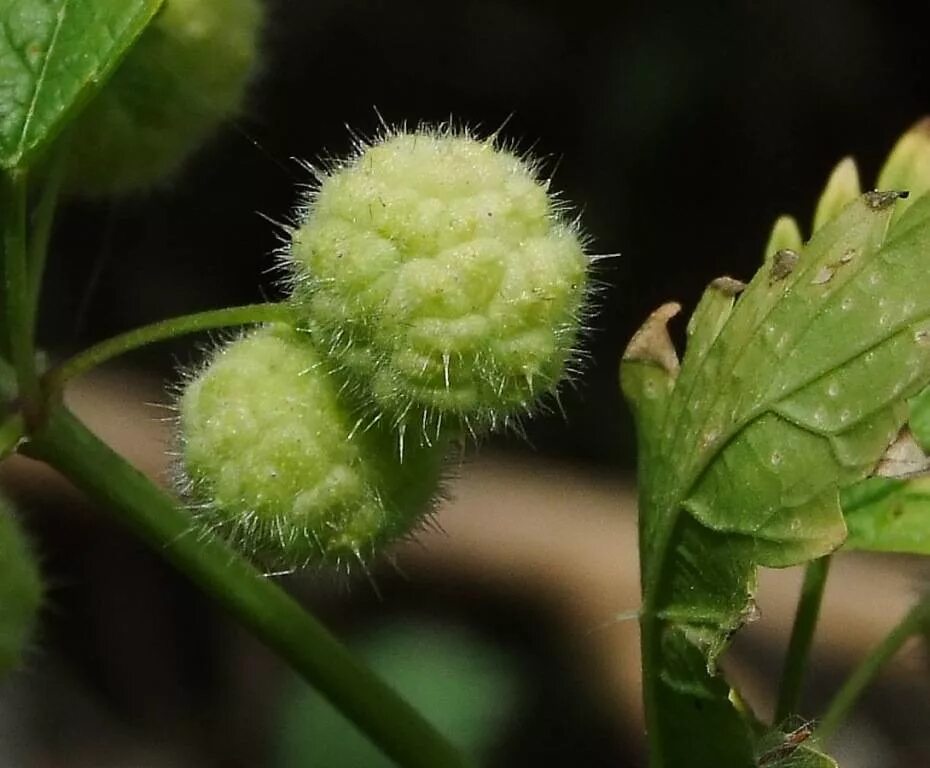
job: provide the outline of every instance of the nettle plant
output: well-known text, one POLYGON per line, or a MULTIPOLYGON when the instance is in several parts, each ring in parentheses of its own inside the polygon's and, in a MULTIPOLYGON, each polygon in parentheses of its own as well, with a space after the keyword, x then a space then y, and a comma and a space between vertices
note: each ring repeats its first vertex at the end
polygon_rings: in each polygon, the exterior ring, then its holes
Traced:
MULTIPOLYGON (((450 446, 511 425, 543 406, 575 368, 591 295, 591 262, 578 228, 534 164, 498 143, 448 128, 388 130, 344 161, 316 171, 284 235, 285 300, 175 318, 119 335, 45 370, 34 337, 45 260, 59 197, 123 195, 161 184, 241 105, 256 61, 262 12, 259 0, 0 0, 0 235, 0 459, 19 453, 55 467, 225 607, 319 690, 400 766, 445 767, 469 764, 441 735, 362 664, 264 573, 303 567, 363 568, 389 544, 416 531, 436 504, 450 446), (225 327, 244 328, 178 384, 176 493, 159 489, 96 438, 62 403, 68 381, 123 352, 178 335, 225 327)), ((892 154, 874 192, 861 194, 855 164, 844 160, 828 183, 806 245, 793 219, 778 220, 761 269, 748 285, 727 277, 712 282, 688 325, 688 350, 680 364, 665 327, 678 305, 658 309, 629 345, 621 369, 622 386, 636 413, 640 437, 643 675, 652 765, 776 768, 835 765, 819 749, 884 661, 911 635, 930 629, 930 603, 922 600, 848 682, 818 726, 793 722, 830 554, 840 547, 930 554, 930 491, 922 479, 930 433, 930 291, 922 288, 930 244, 930 136, 925 123, 906 135, 892 154), (715 669, 732 634, 752 616, 755 569, 810 562, 774 725, 761 723, 715 669)), ((0 508, 0 674, 18 665, 43 594, 35 558, 5 502, 0 508)))

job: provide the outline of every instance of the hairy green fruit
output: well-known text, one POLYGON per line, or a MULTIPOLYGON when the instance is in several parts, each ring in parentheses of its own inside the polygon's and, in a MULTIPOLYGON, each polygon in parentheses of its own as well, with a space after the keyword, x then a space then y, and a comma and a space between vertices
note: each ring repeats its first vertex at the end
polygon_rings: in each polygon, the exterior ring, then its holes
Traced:
POLYGON ((575 223, 569 222, 530 163, 488 141, 447 130, 421 130, 411 133, 389 133, 382 141, 361 147, 354 159, 324 175, 307 200, 288 253, 294 284, 294 299, 313 338, 341 365, 348 380, 373 401, 401 432, 413 424, 427 441, 447 428, 480 430, 502 424, 534 407, 541 395, 553 392, 571 364, 585 306, 588 259, 575 223))
POLYGON ((212 134, 219 124, 239 111, 256 58, 262 7, 259 0, 168 0, 103 89, 78 118, 72 130, 67 187, 72 193, 91 196, 122 194, 147 188, 174 175, 185 161, 212 134))
POLYGON ((19 665, 36 615, 42 601, 42 588, 37 564, 24 535, 7 504, 0 498, 0 677, 19 665))
POLYGON ((204 523, 242 548, 252 550, 258 560, 269 566, 294 566, 318 562, 347 563, 366 559, 385 543, 409 532, 429 511, 438 486, 442 451, 414 447, 397 457, 394 437, 377 425, 361 425, 338 391, 337 380, 327 373, 321 358, 303 336, 284 326, 267 327, 221 348, 211 362, 187 386, 180 400, 180 428, 186 489, 204 523))

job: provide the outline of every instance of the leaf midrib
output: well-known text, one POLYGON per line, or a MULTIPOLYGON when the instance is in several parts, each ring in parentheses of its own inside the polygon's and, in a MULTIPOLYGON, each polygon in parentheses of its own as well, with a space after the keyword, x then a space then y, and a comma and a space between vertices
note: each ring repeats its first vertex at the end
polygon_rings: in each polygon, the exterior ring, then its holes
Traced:
POLYGON ((35 81, 31 100, 24 119, 23 124, 15 154, 17 164, 24 154, 29 130, 33 120, 41 91, 45 81, 49 65, 55 51, 60 31, 63 25, 71 0, 62 0, 57 16, 55 25, 42 67, 35 81))

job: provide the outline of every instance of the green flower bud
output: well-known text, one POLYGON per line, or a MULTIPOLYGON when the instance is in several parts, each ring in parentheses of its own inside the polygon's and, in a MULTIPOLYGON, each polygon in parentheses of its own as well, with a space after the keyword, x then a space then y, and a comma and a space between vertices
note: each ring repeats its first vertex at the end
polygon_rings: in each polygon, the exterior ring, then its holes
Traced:
POLYGON ((388 133, 382 141, 361 148, 354 159, 320 176, 318 188, 309 195, 287 255, 293 279, 293 299, 313 339, 337 361, 352 386, 373 400, 375 412, 385 412, 401 433, 412 424, 426 440, 445 429, 475 431, 501 424, 533 408, 542 394, 553 393, 572 363, 585 309, 588 259, 576 224, 564 218, 564 207, 555 201, 533 165, 489 140, 451 131, 421 129, 411 133, 388 133))
POLYGON ((193 499, 195 512, 206 525, 268 566, 291 566, 322 562, 350 564, 354 559, 364 561, 381 546, 409 532, 429 513, 438 485, 443 451, 412 446, 400 458, 393 435, 379 426, 360 422, 338 391, 338 381, 326 371, 322 360, 304 336, 282 325, 262 329, 220 348, 210 363, 188 383, 179 401, 183 489, 193 499))
POLYGON ((19 666, 35 619, 42 601, 42 589, 38 566, 25 537, 6 502, 0 498, 0 677, 19 666))
POLYGON ((78 117, 71 131, 70 162, 66 184, 71 193, 90 196, 122 194, 145 189, 175 175, 187 158, 208 139, 221 122, 239 112, 256 58, 261 15, 260 0, 167 0, 160 13, 139 39, 103 89, 78 117))

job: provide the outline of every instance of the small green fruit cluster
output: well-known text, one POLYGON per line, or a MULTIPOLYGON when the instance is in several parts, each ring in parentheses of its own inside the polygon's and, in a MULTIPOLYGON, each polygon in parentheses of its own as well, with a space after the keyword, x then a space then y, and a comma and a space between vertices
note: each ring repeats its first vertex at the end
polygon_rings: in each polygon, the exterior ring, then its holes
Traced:
POLYGON ((130 51, 106 85, 78 117, 72 130, 66 187, 71 193, 88 196, 116 195, 143 190, 175 175, 187 158, 207 140, 221 122, 241 110, 246 88, 256 60, 262 8, 259 0, 166 0, 161 11, 130 51))
POLYGON ((0 498, 0 677, 20 665, 34 621, 42 600, 42 587, 37 564, 24 535, 6 502, 0 498))
POLYGON ((307 202, 287 253, 296 327, 267 326, 220 349, 210 363, 190 381, 179 402, 184 484, 206 524, 271 565, 361 561, 423 520, 438 487, 443 454, 450 441, 501 426, 535 407, 542 395, 553 393, 573 359, 585 306, 588 261, 576 225, 567 221, 530 164, 494 144, 450 131, 391 133, 324 177, 307 202))

